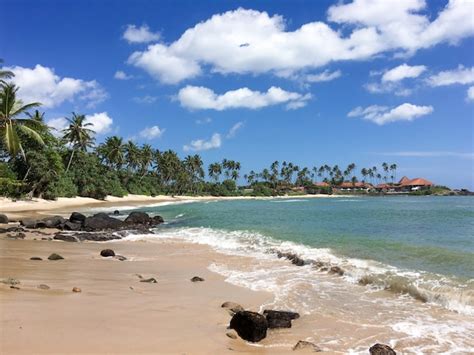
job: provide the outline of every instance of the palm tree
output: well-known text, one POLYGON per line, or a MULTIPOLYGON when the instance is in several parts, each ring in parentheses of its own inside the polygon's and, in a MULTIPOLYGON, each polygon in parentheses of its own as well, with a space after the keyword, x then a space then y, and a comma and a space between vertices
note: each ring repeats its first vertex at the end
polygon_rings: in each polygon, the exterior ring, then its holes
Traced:
POLYGON ((141 161, 140 160, 140 149, 133 141, 129 140, 125 145, 124 149, 125 151, 125 158, 128 168, 129 173, 136 170, 139 166, 141 161))
POLYGON ((217 183, 222 172, 222 166, 217 161, 216 163, 210 164, 208 168, 208 174, 211 179, 214 179, 215 183, 217 183))
POLYGON ((72 145, 72 150, 68 164, 66 170, 66 174, 69 169, 71 164, 76 150, 85 151, 89 148, 93 146, 94 137, 93 136, 94 132, 92 129, 86 128, 92 126, 93 123, 85 122, 86 118, 85 115, 79 115, 73 112, 71 118, 66 118, 69 123, 69 127, 63 130, 64 135, 63 140, 72 145))
POLYGON ((24 105, 21 100, 17 100, 16 95, 18 88, 13 84, 6 84, 1 87, 0 94, 0 133, 5 147, 10 156, 14 157, 20 152, 25 160, 26 160, 19 133, 21 133, 42 145, 44 144, 42 137, 37 131, 41 127, 40 123, 30 119, 24 119, 17 117, 26 113, 27 110, 40 105, 40 103, 31 103, 24 105))
POLYGON ((396 174, 397 164, 392 164, 391 166, 390 164, 390 169, 392 173, 392 182, 393 184, 395 179, 396 181, 396 174))
POLYGON ((99 146, 97 150, 98 154, 105 160, 110 167, 114 167, 119 170, 124 163, 125 161, 125 147, 123 143, 123 138, 116 136, 111 136, 106 139, 104 143, 99 146))
POLYGON ((149 168, 153 161, 153 148, 148 144, 144 144, 141 149, 139 155, 139 164, 141 169, 142 177, 143 178, 146 174, 147 173, 149 168))
MULTIPOLYGON (((14 73, 13 72, 0 69, 0 86, 7 85, 7 82, 4 80, 7 80, 13 77, 14 75, 14 73)), ((3 59, 0 59, 0 64, 3 63, 3 59)))

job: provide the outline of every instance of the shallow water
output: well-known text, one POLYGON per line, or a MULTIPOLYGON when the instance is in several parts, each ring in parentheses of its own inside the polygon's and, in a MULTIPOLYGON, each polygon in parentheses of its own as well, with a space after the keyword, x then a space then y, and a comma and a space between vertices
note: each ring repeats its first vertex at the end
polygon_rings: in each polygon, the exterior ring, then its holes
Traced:
POLYGON ((141 210, 162 215, 168 223, 156 230, 156 235, 130 236, 128 240, 148 240, 174 238, 210 246, 224 254, 246 258, 230 258, 227 262, 211 263, 210 269, 225 276, 228 282, 258 290, 270 290, 275 297, 271 306, 296 310, 305 315, 305 321, 317 328, 317 340, 329 350, 359 351, 374 339, 391 343, 406 351, 435 352, 468 352, 474 350, 474 213, 474 199, 469 197, 394 197, 380 198, 359 197, 355 198, 243 200, 184 204, 148 207, 141 210), (325 334, 319 323, 329 316, 341 322, 339 344, 333 344, 333 333, 325 334), (295 253, 307 261, 307 265, 299 267, 284 259, 278 259, 276 251, 295 253), (329 273, 328 268, 338 266, 344 270, 344 276, 329 273), (359 332, 353 332, 354 323, 362 326, 359 332))

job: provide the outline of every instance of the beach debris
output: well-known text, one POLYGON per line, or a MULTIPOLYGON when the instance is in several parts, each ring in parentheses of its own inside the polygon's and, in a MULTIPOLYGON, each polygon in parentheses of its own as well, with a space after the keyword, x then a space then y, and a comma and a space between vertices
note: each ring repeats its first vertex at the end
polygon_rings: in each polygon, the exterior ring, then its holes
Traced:
POLYGON ((71 234, 58 233, 54 235, 54 240, 60 240, 68 242, 78 242, 78 240, 75 236, 71 234))
POLYGON ((20 225, 25 227, 29 229, 32 229, 37 228, 37 221, 32 219, 23 219, 21 220, 20 221, 20 225))
POLYGON ((100 254, 103 257, 113 257, 115 256, 115 252, 111 249, 105 249, 101 251, 100 254))
POLYGON ((292 263, 293 264, 297 266, 303 266, 306 264, 304 259, 302 259, 297 255, 293 253, 287 252, 282 252, 278 251, 277 254, 278 258, 285 258, 291 261, 292 263))
POLYGON ((334 274, 340 275, 340 276, 344 275, 344 270, 342 269, 338 266, 334 266, 330 268, 329 273, 334 274))
POLYGON ((76 231, 77 231, 81 230, 82 226, 83 225, 77 222, 66 221, 61 227, 63 230, 76 231))
POLYGON ((258 313, 250 311, 238 311, 232 318, 230 322, 230 329, 234 329, 241 338, 248 341, 253 342, 258 342, 266 337, 267 333, 268 324, 266 318, 262 315, 258 313))
POLYGON ((287 311, 264 310, 263 315, 265 316, 268 323, 268 329, 283 328, 291 328, 292 324, 291 321, 300 317, 299 313, 287 311))
POLYGON ((42 284, 38 285, 38 288, 44 290, 48 290, 51 288, 47 285, 45 284, 42 284))
POLYGON ((72 292, 77 293, 79 293, 83 291, 78 287, 73 287, 72 292))
POLYGON ((157 280, 155 278, 151 278, 145 279, 141 278, 143 279, 140 279, 140 282, 151 283, 157 283, 157 280))
POLYGON ((47 228, 58 228, 67 221, 61 216, 50 216, 52 217, 47 217, 42 220, 47 228))
POLYGON ((56 253, 52 253, 48 258, 48 260, 53 260, 51 261, 60 260, 65 259, 62 256, 56 253))
POLYGON ((20 284, 20 281, 11 277, 8 278, 1 281, 1 282, 5 284, 13 286, 16 285, 20 284))
POLYGON ((191 281, 194 282, 201 282, 205 281, 204 278, 202 278, 198 276, 193 276, 195 277, 191 278, 191 281))
POLYGON ((119 229, 123 227, 124 222, 118 219, 111 217, 105 213, 99 213, 85 219, 83 226, 86 231, 109 230, 119 229))
POLYGON ((115 255, 114 258, 120 261, 124 261, 128 259, 124 256, 120 255, 115 255))
POLYGON ((240 304, 233 302, 227 301, 222 304, 221 307, 227 309, 227 310, 231 316, 240 311, 244 311, 244 309, 240 304))
POLYGON ((0 223, 5 224, 9 223, 9 221, 8 217, 4 214, 0 214, 0 223))
POLYGON ((30 260, 39 261, 44 260, 40 257, 31 257, 30 260))
POLYGON ((112 213, 115 215, 120 215, 120 211, 118 210, 116 210, 112 213))
POLYGON ((69 217, 69 221, 75 223, 84 224, 84 222, 86 218, 86 216, 80 213, 76 212, 72 212, 71 216, 69 217))
POLYGON ((237 337, 236 333, 232 331, 233 332, 228 332, 227 331, 226 336, 232 339, 237 339, 237 337))
POLYGON ((370 347, 369 350, 370 354, 373 355, 396 355, 396 353, 390 346, 383 344, 377 343, 370 347))
POLYGON ((314 352, 322 352, 322 349, 312 342, 301 340, 297 342, 297 343, 292 349, 293 351, 302 350, 310 350, 314 352))

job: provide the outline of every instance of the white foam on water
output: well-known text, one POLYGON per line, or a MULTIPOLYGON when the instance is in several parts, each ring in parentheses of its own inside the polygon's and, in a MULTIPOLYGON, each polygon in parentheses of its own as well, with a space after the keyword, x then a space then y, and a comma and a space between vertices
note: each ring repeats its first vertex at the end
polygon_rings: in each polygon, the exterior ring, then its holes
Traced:
POLYGON ((290 199, 272 200, 269 202, 274 203, 295 203, 304 202, 308 202, 308 200, 307 199, 303 199, 299 198, 301 199, 290 199))

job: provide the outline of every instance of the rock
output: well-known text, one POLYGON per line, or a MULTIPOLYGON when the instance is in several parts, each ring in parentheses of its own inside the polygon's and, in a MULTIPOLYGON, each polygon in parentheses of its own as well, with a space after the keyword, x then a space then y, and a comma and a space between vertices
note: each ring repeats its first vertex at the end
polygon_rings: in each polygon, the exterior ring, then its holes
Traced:
POLYGON ((230 329, 234 329, 241 338, 248 341, 253 342, 257 342, 265 338, 267 333, 268 324, 266 318, 262 315, 258 313, 249 311, 238 311, 232 318, 230 322, 230 329))
POLYGON ((76 222, 67 221, 60 226, 60 227, 65 230, 73 231, 77 231, 81 230, 83 224, 76 222))
POLYGON ((36 228, 47 228, 47 225, 45 221, 41 220, 37 220, 36 223, 36 228))
POLYGON ((194 276, 191 280, 193 282, 201 282, 205 281, 204 279, 198 276, 194 276))
POLYGON ((78 287, 73 287, 72 292, 77 293, 79 293, 83 291, 78 287))
POLYGON ((54 253, 52 253, 48 258, 48 260, 60 260, 64 259, 61 255, 54 253))
POLYGON ((241 305, 234 302, 231 302, 227 301, 229 302, 225 302, 220 306, 223 308, 227 309, 231 316, 238 312, 243 311, 244 311, 244 309, 241 305))
POLYGON ((63 217, 59 216, 54 216, 50 217, 47 217, 42 220, 45 224, 46 228, 58 228, 63 225, 66 221, 63 217))
POLYGON ((301 340, 297 342, 297 343, 293 348, 292 347, 293 351, 306 349, 310 350, 314 352, 320 352, 323 350, 320 348, 315 344, 311 342, 301 340))
POLYGON ((121 255, 115 255, 114 258, 120 261, 124 261, 128 259, 127 258, 121 255))
POLYGON ((340 275, 340 276, 344 275, 344 270, 337 266, 334 266, 330 268, 329 273, 334 274, 340 275))
POLYGON ((100 213, 91 217, 87 217, 84 222, 84 229, 88 231, 107 230, 113 230, 120 229, 125 224, 121 220, 111 217, 104 213, 100 213))
POLYGON ((20 287, 11 285, 10 288, 11 289, 13 289, 20 290, 20 287))
POLYGON ((77 212, 73 212, 69 218, 69 221, 74 223, 78 223, 82 225, 84 222, 86 218, 86 216, 82 214, 77 212))
POLYGON ((278 251, 277 254, 278 258, 285 258, 291 261, 294 265, 299 266, 304 266, 305 264, 305 260, 302 259, 295 254, 291 253, 285 253, 278 251))
POLYGON ((40 289, 44 290, 48 290, 51 288, 47 285, 45 284, 41 284, 37 287, 40 289))
POLYGON ((124 220, 126 224, 139 225, 151 225, 152 223, 152 219, 147 213, 136 211, 130 213, 128 217, 124 220))
POLYGON ((277 328, 291 328, 291 321, 300 317, 299 313, 293 312, 285 311, 266 310, 265 309, 263 313, 266 318, 268 323, 268 328, 272 329, 277 328))
POLYGON ((30 260, 39 261, 43 260, 42 259, 41 257, 31 257, 30 260))
POLYGON ((371 355, 396 355, 396 352, 389 346, 384 344, 380 344, 378 343, 369 348, 369 351, 371 355))
POLYGON ((14 239, 24 239, 26 236, 26 234, 22 232, 20 232, 16 234, 7 234, 7 238, 14 239))
POLYGON ((227 332, 226 334, 229 338, 233 339, 237 339, 237 335, 233 332, 227 332))
POLYGON ((160 216, 159 215, 152 217, 153 223, 153 225, 158 225, 164 223, 164 219, 160 216))
POLYGON ((141 279, 140 282, 151 283, 157 283, 157 280, 154 278, 149 278, 147 279, 141 279))
POLYGON ((115 215, 120 215, 120 211, 118 210, 116 210, 112 213, 115 215))
POLYGON ((100 254, 103 257, 111 257, 115 256, 115 252, 111 249, 105 249, 101 251, 100 254))
POLYGON ((68 242, 78 242, 78 239, 72 235, 70 234, 56 233, 53 239, 56 240, 60 240, 68 242))
POLYGON ((36 220, 30 219, 23 219, 21 220, 20 221, 20 225, 25 227, 29 229, 33 229, 36 228, 36 220))
POLYGON ((9 221, 8 217, 4 214, 0 214, 0 223, 5 224, 9 223, 9 221))

